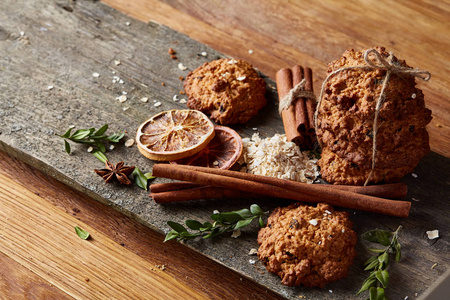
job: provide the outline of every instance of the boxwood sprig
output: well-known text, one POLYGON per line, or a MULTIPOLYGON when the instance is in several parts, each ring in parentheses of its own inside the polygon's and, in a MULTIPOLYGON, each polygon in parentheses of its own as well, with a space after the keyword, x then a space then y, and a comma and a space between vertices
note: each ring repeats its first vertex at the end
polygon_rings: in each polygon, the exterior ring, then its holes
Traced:
POLYGON ((171 221, 166 222, 173 229, 166 236, 164 242, 175 239, 179 241, 182 241, 199 237, 203 237, 205 239, 212 238, 227 232, 231 232, 245 227, 251 224, 253 220, 258 218, 259 225, 264 228, 264 223, 261 217, 269 212, 263 212, 261 208, 256 204, 252 204, 249 209, 243 209, 235 211, 222 213, 215 213, 211 215, 211 219, 215 222, 206 222, 202 223, 195 220, 186 220, 185 223, 186 227, 182 224, 171 221), (190 233, 188 229, 195 231, 190 233))
POLYGON ((400 261, 401 257, 401 245, 399 242, 399 232, 402 226, 399 226, 397 230, 393 232, 378 229, 369 231, 362 234, 362 238, 370 242, 377 243, 386 247, 384 249, 372 248, 368 248, 368 250, 378 254, 370 257, 363 265, 365 267, 364 271, 370 271, 370 275, 364 282, 361 288, 357 294, 361 293, 364 291, 369 290, 369 300, 387 300, 384 289, 388 286, 389 278, 389 274, 387 270, 390 260, 390 254, 393 254, 396 262, 400 261))

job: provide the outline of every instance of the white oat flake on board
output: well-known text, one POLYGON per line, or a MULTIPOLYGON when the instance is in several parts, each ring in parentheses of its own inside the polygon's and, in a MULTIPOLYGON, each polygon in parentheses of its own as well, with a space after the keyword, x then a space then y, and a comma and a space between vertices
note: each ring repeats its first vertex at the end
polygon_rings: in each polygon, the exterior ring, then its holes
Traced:
POLYGON ((251 138, 242 138, 243 150, 242 155, 238 162, 242 167, 241 171, 257 175, 267 176, 307 183, 312 183, 319 175, 319 171, 317 165, 317 159, 310 157, 309 151, 302 152, 296 144, 288 141, 285 135, 276 134, 272 137, 261 139, 258 133, 254 133, 251 138))
POLYGON ((428 237, 428 239, 435 239, 439 237, 439 231, 437 230, 433 230, 431 231, 426 231, 426 233, 428 237))

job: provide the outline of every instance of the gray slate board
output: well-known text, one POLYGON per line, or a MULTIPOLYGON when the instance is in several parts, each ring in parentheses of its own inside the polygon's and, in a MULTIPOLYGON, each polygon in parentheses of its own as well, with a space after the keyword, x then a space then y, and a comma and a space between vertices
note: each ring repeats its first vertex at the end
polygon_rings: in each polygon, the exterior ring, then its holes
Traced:
MULTIPOLYGON (((137 187, 125 188, 114 184, 106 185, 92 170, 103 165, 82 146, 72 144, 74 152, 70 155, 65 153, 62 139, 55 134, 63 134, 72 124, 79 128, 99 127, 106 123, 110 124, 109 133, 125 130, 132 139, 139 124, 158 112, 175 108, 186 108, 185 104, 172 101, 174 94, 182 98, 182 82, 179 78, 207 61, 225 56, 210 48, 159 24, 138 22, 98 2, 82 1, 7 0, 0 3, 0 149, 22 160, 82 192, 163 233, 169 230, 166 220, 182 222, 188 218, 207 220, 214 210, 229 211, 247 207, 257 200, 236 199, 224 201, 212 200, 179 204, 155 205, 148 196, 148 192, 137 187), (179 61, 172 60, 166 51, 171 47, 176 50, 179 61), (128 100, 122 104, 116 98, 126 91, 128 100), (184 71, 178 68, 178 62, 189 68, 184 71), (146 103, 139 101, 143 96, 151 99, 146 103), (155 108, 154 100, 160 101, 162 105, 155 108), (121 78, 124 84, 112 81, 121 78), (199 54, 207 51, 207 58, 199 54)), ((354 211, 350 211, 356 232, 360 234, 367 230, 378 228, 393 230, 402 224, 403 261, 391 268, 391 281, 388 295, 393 299, 402 299, 422 293, 449 268, 450 220, 449 177, 449 159, 431 152, 420 164, 416 171, 418 178, 408 175, 404 180, 409 186, 408 200, 413 203, 410 218, 402 219, 354 211), (441 238, 428 241, 425 231, 439 229, 441 238)), ((250 264, 248 253, 251 248, 257 248, 256 239, 258 229, 256 225, 246 229, 238 240, 227 237, 189 242, 188 246, 285 296, 294 299, 303 294, 308 299, 352 299, 367 275, 360 266, 370 255, 361 241, 357 247, 358 255, 348 277, 323 289, 293 288, 282 286, 277 276, 267 273, 261 263, 250 264)), ((276 110, 277 96, 274 82, 263 75, 268 84, 268 106, 261 111, 259 116, 244 126, 234 127, 242 137, 252 136, 256 127, 262 138, 283 132, 282 124, 276 110)), ((129 165, 135 165, 145 172, 151 171, 152 162, 140 155, 137 149, 120 145, 107 154, 112 162, 124 161, 129 165)), ((264 209, 271 210, 279 205, 288 205, 288 200, 261 199, 257 201, 264 209)), ((155 183, 168 181, 156 178, 155 183)))

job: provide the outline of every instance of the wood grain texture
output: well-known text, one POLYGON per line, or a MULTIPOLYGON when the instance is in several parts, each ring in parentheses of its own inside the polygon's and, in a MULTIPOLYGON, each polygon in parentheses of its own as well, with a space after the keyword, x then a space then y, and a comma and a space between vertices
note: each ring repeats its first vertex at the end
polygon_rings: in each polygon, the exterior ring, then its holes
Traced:
POLYGON ((448 21, 450 14, 450 4, 446 1, 326 1, 218 1, 136 0, 132 1, 114 0, 101 0, 109 5, 138 19, 146 22, 153 20, 186 34, 192 38, 230 56, 247 60, 271 78, 275 80, 275 74, 279 69, 297 64, 311 67, 315 75, 314 89, 317 94, 325 76, 328 63, 339 58, 346 49, 352 48, 358 50, 376 46, 383 46, 413 67, 428 70, 433 76, 429 82, 418 82, 418 87, 424 90, 426 105, 432 110, 433 119, 427 128, 430 135, 430 143, 432 150, 450 158, 450 106, 449 102, 450 70, 450 38, 450 25, 448 21))
POLYGON ((141 298, 154 299, 173 298, 182 295, 186 299, 208 299, 186 285, 179 283, 164 271, 113 241, 93 228, 71 216, 58 210, 50 203, 34 193, 17 186, 16 182, 1 174, 0 179, 3 183, 0 192, 1 209, 0 214, 0 235, 3 241, 0 245, 0 251, 23 266, 74 298, 82 299, 141 298), (74 231, 74 226, 79 226, 90 233, 91 237, 87 240, 80 239, 74 231))
MULTIPOLYGON (((92 268, 88 274, 103 274, 103 269, 99 272, 97 268, 103 263, 105 252, 111 253, 111 249, 118 249, 117 254, 132 252, 139 257, 139 261, 150 268, 144 272, 150 275, 162 272, 157 268, 164 266, 164 273, 169 275, 164 284, 165 288, 174 291, 176 299, 184 296, 183 289, 177 288, 180 283, 195 289, 199 298, 205 296, 209 299, 230 299, 234 297, 250 299, 279 299, 278 295, 183 245, 175 242, 163 243, 164 236, 113 209, 70 188, 58 181, 0 151, 0 176, 7 179, 2 188, 8 188, 17 195, 19 199, 33 193, 41 204, 51 212, 48 216, 47 232, 41 226, 30 228, 30 232, 22 233, 21 237, 33 236, 47 244, 46 236, 56 239, 66 238, 51 225, 58 221, 54 216, 70 219, 84 229, 89 227, 93 229, 95 242, 103 245, 102 239, 115 241, 109 247, 97 248, 90 261, 92 268), (233 288, 239 286, 238 291, 233 288)), ((68 292, 52 282, 62 276, 66 278, 69 270, 63 266, 58 270, 62 273, 52 276, 48 274, 59 259, 50 257, 48 264, 38 266, 37 275, 35 270, 31 271, 34 256, 38 256, 39 252, 28 250, 29 256, 21 259, 26 261, 19 264, 19 259, 13 255, 11 259, 3 253, 10 251, 11 242, 21 243, 0 233, 2 238, 0 242, 0 257, 3 280, 0 295, 13 300, 17 294, 28 300, 36 295, 57 295, 58 299, 71 298, 68 292), (10 273, 8 269, 15 269, 10 273)), ((69 240, 75 238, 75 242, 86 242, 77 237, 71 224, 61 232, 69 231, 69 240)), ((90 287, 83 276, 81 280, 77 280, 72 287, 79 289, 90 287)), ((72 253, 64 258, 68 263, 76 264, 80 261, 78 255, 72 253)), ((64 241, 63 249, 57 249, 53 244, 44 248, 52 252, 59 251, 70 251, 64 241)), ((23 226, 34 226, 34 220, 22 218, 23 226)), ((130 283, 133 289, 137 288, 134 281, 120 283, 127 288, 130 283)), ((125 268, 109 260, 112 269, 125 268)), ((23 211, 14 205, 13 215, 18 215, 23 211)), ((113 285, 110 292, 115 298, 119 294, 114 290, 118 287, 113 285)), ((0 198, 1 207, 3 207, 5 194, 1 193, 0 198)), ((136 298, 142 298, 148 291, 144 291, 136 298)), ((147 278, 149 284, 153 284, 153 278, 147 278)), ((123 260, 127 268, 130 261, 123 260)), ((117 257, 124 258, 123 254, 117 257)), ((30 203, 35 204, 33 199, 30 203)))

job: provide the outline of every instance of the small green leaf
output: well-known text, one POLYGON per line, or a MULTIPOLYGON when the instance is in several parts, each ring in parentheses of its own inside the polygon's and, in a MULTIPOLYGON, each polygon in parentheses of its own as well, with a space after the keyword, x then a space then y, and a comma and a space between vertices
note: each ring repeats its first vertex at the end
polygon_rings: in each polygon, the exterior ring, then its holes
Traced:
POLYGON ((169 232, 166 236, 164 240, 164 242, 175 239, 179 237, 179 233, 176 231, 173 230, 169 232))
POLYGON ((78 236, 82 239, 87 240, 90 236, 90 234, 86 231, 85 231, 79 227, 77 226, 75 226, 75 230, 78 236))
POLYGON ((100 160, 101 162, 106 163, 107 160, 108 162, 108 159, 104 153, 100 151, 96 150, 97 151, 92 152, 93 156, 100 160))
POLYGON ((358 291, 357 295, 358 295, 362 292, 369 289, 370 288, 375 286, 377 279, 375 278, 369 277, 371 278, 366 279, 363 284, 360 290, 358 291))
POLYGON ((105 148, 104 144, 99 141, 96 141, 95 144, 100 151, 104 153, 106 152, 106 148, 105 148))
POLYGON ((68 140, 64 140, 65 144, 65 150, 69 155, 71 151, 71 147, 70 144, 66 141, 68 140))
POLYGON ((69 138, 72 130, 74 128, 69 128, 68 131, 59 137, 65 138, 69 138))
POLYGON ((382 253, 386 250, 384 249, 370 248, 368 248, 369 251, 377 253, 382 253))
POLYGON ((231 213, 235 213, 238 214, 244 219, 248 218, 253 216, 252 212, 248 209, 242 209, 240 210, 239 210, 231 212, 231 213))
POLYGON ((187 232, 187 231, 183 225, 172 221, 168 221, 167 224, 174 230, 179 233, 186 232, 187 232))
POLYGON ((135 184, 141 188, 145 190, 149 189, 148 188, 148 181, 145 175, 136 167, 135 167, 132 173, 134 177, 135 184))
POLYGON ((385 267, 389 262, 389 254, 386 252, 382 254, 378 257, 378 261, 384 265, 385 267))
POLYGON ((185 223, 187 227, 193 230, 200 230, 202 228, 203 224, 195 220, 186 220, 185 223))
POLYGON ((262 229, 265 225, 264 222, 262 218, 262 216, 260 216, 258 221, 259 223, 259 225, 262 229))
POLYGON ((246 220, 241 220, 237 222, 233 229, 236 230, 247 226, 251 223, 253 219, 244 219, 246 220))
POLYGON ((108 124, 103 125, 100 129, 99 129, 96 131, 94 135, 96 136, 100 136, 104 134, 108 128, 108 124))
MULTIPOLYGON (((368 241, 377 243, 381 243, 382 240, 385 244, 387 238, 388 241, 390 240, 389 239, 392 235, 392 233, 388 231, 377 229, 375 230, 371 230, 366 232, 361 235, 362 238, 368 241)), ((390 242, 388 242, 389 246, 390 242)))
POLYGON ((400 243, 396 249, 395 257, 395 261, 398 262, 401 260, 401 248, 400 243))
POLYGON ((377 260, 379 259, 372 261, 371 263, 366 266, 364 270, 366 271, 371 270, 379 266, 380 262, 377 260))
POLYGON ((198 229, 201 231, 207 231, 212 229, 213 225, 211 223, 207 222, 203 223, 202 227, 198 229))
POLYGON ((378 280, 382 285, 385 289, 387 287, 389 280, 389 275, 388 271, 384 270, 378 270, 375 274, 375 275, 378 280))
POLYGON ((380 230, 376 231, 376 233, 378 242, 384 246, 389 246, 391 242, 390 239, 392 237, 392 233, 388 231, 380 230))
POLYGON ((107 137, 106 140, 108 140, 108 141, 117 143, 118 142, 124 137, 125 133, 126 132, 121 132, 123 133, 116 133, 107 137))
POLYGON ((259 215, 263 214, 263 212, 261 208, 256 204, 253 204, 250 206, 250 210, 253 215, 259 215))
POLYGON ((366 266, 370 264, 374 261, 378 261, 378 256, 371 256, 368 260, 363 263, 363 266, 366 266))
POLYGON ((235 223, 240 220, 241 220, 245 219, 239 214, 235 212, 228 212, 224 213, 220 213, 211 215, 211 218, 216 221, 230 224, 235 223))
POLYGON ((214 228, 211 232, 203 237, 205 239, 211 238, 217 236, 221 234, 220 229, 218 228, 214 228))
POLYGON ((150 173, 152 172, 148 172, 143 175, 149 180, 152 179, 154 179, 157 177, 152 175, 154 174, 150 173))
POLYGON ((369 291, 369 299, 372 300, 387 300, 386 295, 385 297, 384 289, 380 287, 371 287, 369 291))
POLYGON ((72 140, 76 140, 74 141, 81 140, 87 137, 91 134, 91 130, 87 129, 79 129, 81 130, 77 130, 70 138, 72 140))

